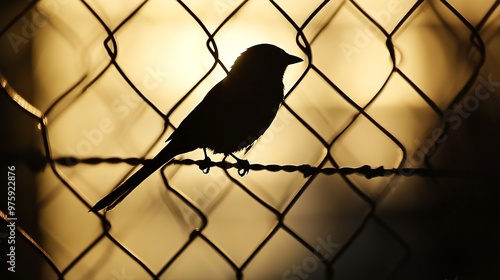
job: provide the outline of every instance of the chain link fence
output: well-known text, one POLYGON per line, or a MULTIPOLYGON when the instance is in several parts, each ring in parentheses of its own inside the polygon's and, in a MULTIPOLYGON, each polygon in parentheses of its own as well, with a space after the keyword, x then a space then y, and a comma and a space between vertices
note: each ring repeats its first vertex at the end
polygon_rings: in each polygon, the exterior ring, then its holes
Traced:
MULTIPOLYGON (((17 116, 10 137, 28 135, 28 141, 10 145, 29 148, 3 150, 3 164, 16 167, 18 187, 16 194, 17 212, 10 211, 7 203, 1 212, 7 226, 17 219, 15 234, 18 272, 2 271, 10 278, 39 275, 44 279, 395 279, 413 269, 414 244, 382 215, 402 207, 390 197, 399 189, 409 189, 444 176, 457 175, 457 171, 431 168, 430 160, 449 139, 449 134, 458 129, 485 102, 490 102, 498 79, 483 70, 489 47, 497 30, 498 1, 486 1, 480 4, 457 1, 314 1, 302 4, 285 1, 138 1, 128 4, 93 1, 51 1, 5 4, 0 36, 2 57, 3 119, 6 126, 17 116), (285 100, 273 125, 245 157, 251 162, 249 175, 241 177, 234 165, 215 155, 211 172, 205 176, 198 168, 202 154, 198 150, 182 156, 161 169, 113 211, 105 215, 86 212, 93 204, 164 146, 164 140, 216 82, 223 78, 235 57, 248 46, 267 41, 305 59, 302 66, 288 69, 285 78, 285 100), (24 262, 40 264, 30 271, 22 269, 24 262), (34 177, 22 177, 31 171, 34 177)), ((426 279, 451 279, 458 276, 443 271, 426 279)))

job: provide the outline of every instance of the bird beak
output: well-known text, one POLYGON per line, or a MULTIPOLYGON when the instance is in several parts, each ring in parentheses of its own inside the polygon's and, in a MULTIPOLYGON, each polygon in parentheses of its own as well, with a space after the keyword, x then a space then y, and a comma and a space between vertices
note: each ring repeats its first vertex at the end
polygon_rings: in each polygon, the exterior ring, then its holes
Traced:
POLYGON ((301 62, 304 60, 300 58, 292 55, 288 55, 287 60, 288 65, 293 64, 300 62, 301 62))

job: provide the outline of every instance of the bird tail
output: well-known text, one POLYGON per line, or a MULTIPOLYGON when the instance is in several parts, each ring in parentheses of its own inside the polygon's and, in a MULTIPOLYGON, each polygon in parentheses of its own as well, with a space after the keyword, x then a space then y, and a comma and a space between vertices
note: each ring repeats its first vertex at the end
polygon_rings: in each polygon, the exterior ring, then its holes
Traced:
POLYGON ((100 200, 91 208, 90 208, 89 212, 96 212, 102 209, 106 212, 111 210, 136 188, 142 182, 158 169, 170 161, 174 157, 179 153, 170 145, 168 145, 158 153, 152 160, 148 162, 143 166, 136 172, 131 176, 115 188, 107 195, 100 200))

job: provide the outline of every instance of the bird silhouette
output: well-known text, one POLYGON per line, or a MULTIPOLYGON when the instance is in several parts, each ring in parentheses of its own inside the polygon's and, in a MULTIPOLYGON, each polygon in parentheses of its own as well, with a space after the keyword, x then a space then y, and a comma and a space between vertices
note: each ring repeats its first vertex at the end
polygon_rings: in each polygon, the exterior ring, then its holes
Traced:
MULTIPOLYGON (((245 171, 240 176, 248 172, 248 161, 239 159, 232 154, 245 148, 249 150, 257 139, 268 129, 275 117, 284 97, 283 75, 288 65, 301 62, 301 58, 288 54, 279 47, 269 44, 259 44, 249 48, 237 58, 227 76, 213 87, 202 100, 180 124, 167 140, 168 144, 151 160, 145 163, 141 168, 95 204, 89 211, 111 210, 138 186, 144 180, 176 156, 200 148, 204 149, 205 161, 210 161, 205 150, 209 149, 216 153, 233 156, 245 171)), ((199 168, 208 171, 208 166, 199 168)))

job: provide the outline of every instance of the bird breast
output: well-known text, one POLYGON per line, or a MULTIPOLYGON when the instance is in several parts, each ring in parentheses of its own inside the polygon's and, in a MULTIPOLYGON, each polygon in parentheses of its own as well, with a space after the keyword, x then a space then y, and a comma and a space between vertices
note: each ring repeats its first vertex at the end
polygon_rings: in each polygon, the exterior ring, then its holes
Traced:
POLYGON ((221 102, 220 111, 214 112, 213 121, 213 132, 216 136, 211 143, 207 143, 207 147, 218 153, 229 154, 249 146, 263 134, 271 124, 283 99, 283 88, 282 83, 275 85, 251 85, 242 88, 227 90, 231 93, 221 102))

